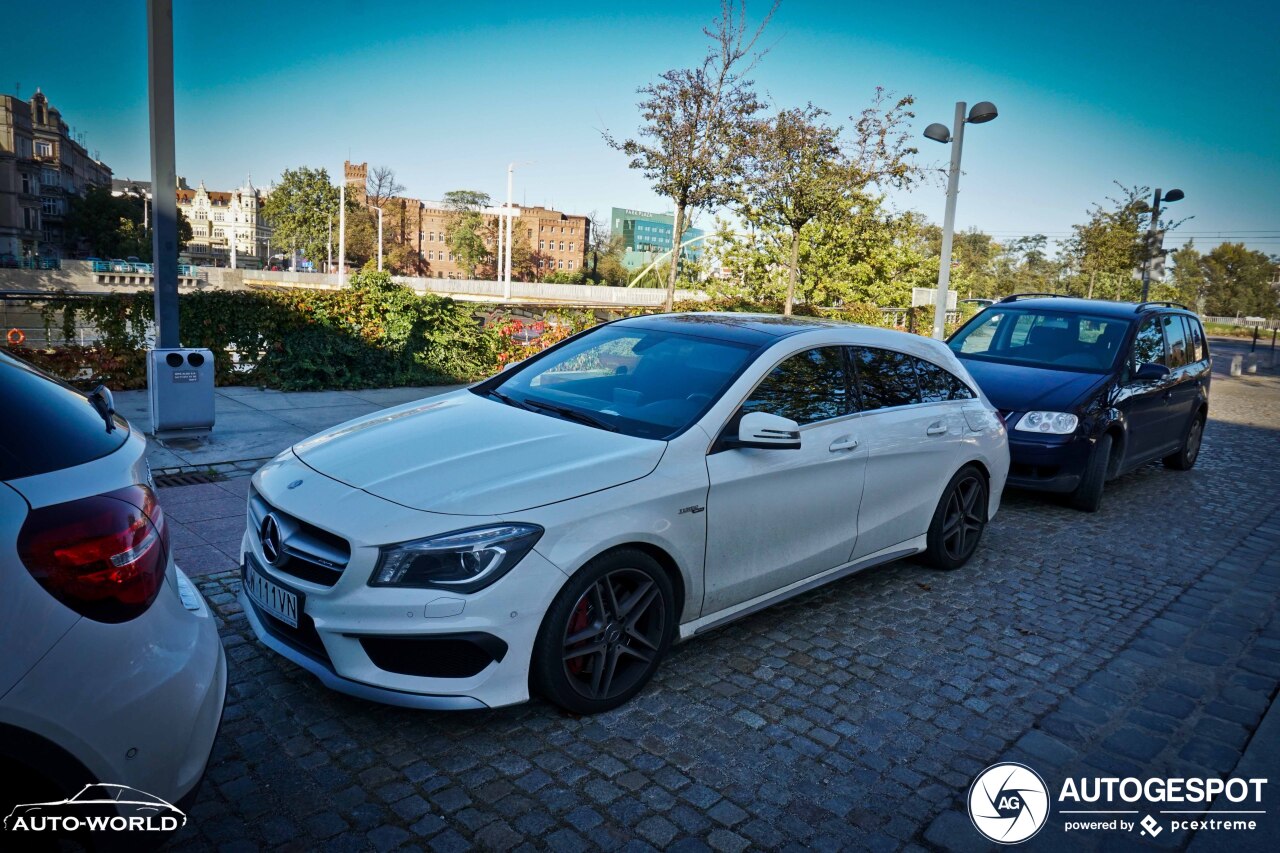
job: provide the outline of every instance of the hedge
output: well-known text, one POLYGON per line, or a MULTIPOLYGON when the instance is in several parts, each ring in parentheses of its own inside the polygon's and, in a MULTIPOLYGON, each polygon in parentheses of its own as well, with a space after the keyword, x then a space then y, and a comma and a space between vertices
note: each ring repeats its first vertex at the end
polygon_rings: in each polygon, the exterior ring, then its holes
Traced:
MULTIPOLYGON (((354 274, 348 288, 331 291, 262 289, 184 293, 179 296, 179 338, 184 346, 205 347, 213 351, 218 385, 251 384, 286 390, 345 389, 466 382, 496 371, 500 354, 511 345, 496 328, 485 327, 475 316, 476 306, 433 295, 421 295, 392 281, 388 274, 367 271, 354 274)), ((53 295, 41 306, 48 328, 61 327, 69 340, 79 321, 95 327, 101 339, 92 347, 69 346, 52 349, 10 348, 15 353, 61 376, 88 384, 102 382, 117 390, 146 387, 146 335, 155 314, 150 291, 85 299, 53 295)))

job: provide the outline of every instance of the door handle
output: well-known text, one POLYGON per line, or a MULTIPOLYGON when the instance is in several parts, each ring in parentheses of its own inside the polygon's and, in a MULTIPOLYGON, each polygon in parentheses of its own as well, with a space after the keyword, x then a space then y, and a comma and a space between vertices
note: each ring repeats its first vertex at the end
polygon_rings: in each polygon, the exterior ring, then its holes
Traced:
POLYGON ((927 427, 927 435, 932 436, 939 436, 947 433, 947 427, 941 422, 936 422, 927 427))
POLYGON ((838 452, 848 450, 857 449, 859 442, 854 436, 843 436, 833 441, 829 447, 830 452, 838 452))

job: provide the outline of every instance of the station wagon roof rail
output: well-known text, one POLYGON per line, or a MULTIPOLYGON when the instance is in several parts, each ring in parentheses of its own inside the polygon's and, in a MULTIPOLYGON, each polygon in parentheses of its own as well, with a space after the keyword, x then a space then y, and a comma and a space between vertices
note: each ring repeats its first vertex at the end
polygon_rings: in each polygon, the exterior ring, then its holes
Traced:
POLYGON ((1030 292, 1028 293, 1020 293, 1007 296, 999 300, 1000 303, 1014 302, 1020 299, 1055 297, 1060 298, 1072 298, 1066 294, 1048 293, 1030 292))
POLYGON ((1136 304, 1135 313, 1139 313, 1151 306, 1162 306, 1178 308, 1184 310, 1190 311, 1191 309, 1182 304, 1170 301, 1147 301, 1136 304))

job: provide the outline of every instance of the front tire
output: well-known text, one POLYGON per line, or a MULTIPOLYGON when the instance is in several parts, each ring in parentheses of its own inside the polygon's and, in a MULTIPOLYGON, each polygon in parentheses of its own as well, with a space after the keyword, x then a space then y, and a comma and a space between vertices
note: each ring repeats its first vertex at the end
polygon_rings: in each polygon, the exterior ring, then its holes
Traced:
POLYGON ((538 633, 531 662, 531 685, 549 700, 575 714, 596 714, 617 708, 639 693, 652 677, 669 648, 675 633, 675 595, 669 576, 653 558, 640 550, 622 549, 597 557, 575 574, 555 598, 538 633))
POLYGON ((1098 439, 1087 463, 1085 472, 1075 492, 1070 495, 1070 506, 1088 513, 1096 512, 1100 507, 1113 445, 1113 437, 1109 432, 1098 439))
POLYGON ((1163 464, 1168 468, 1176 470, 1190 470, 1195 464, 1201 447, 1205 422, 1205 414, 1198 412, 1189 427, 1182 446, 1177 452, 1163 458, 1163 464))
POLYGON ((945 570, 953 570, 965 565, 976 549, 987 523, 988 489, 984 476, 974 466, 966 466, 955 474, 945 489, 933 516, 927 536, 926 562, 933 567, 945 570))

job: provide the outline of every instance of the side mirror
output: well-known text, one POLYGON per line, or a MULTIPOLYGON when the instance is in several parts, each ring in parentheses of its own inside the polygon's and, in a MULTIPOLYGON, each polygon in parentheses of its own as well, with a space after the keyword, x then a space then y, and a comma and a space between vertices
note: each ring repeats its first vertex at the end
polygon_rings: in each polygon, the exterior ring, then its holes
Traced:
POLYGON ((734 448, 774 449, 800 449, 801 442, 798 424, 793 420, 765 412, 750 412, 743 415, 739 422, 737 436, 729 439, 727 446, 734 448))
POLYGON ((1139 366, 1135 372, 1133 377, 1136 382, 1159 382, 1169 376, 1170 372, 1169 368, 1162 364, 1150 363, 1146 363, 1139 366))

